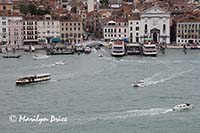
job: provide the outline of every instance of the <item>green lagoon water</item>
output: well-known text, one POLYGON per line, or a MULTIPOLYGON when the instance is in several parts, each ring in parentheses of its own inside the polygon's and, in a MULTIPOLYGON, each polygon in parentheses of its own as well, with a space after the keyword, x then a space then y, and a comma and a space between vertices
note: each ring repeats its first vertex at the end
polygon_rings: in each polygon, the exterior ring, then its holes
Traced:
POLYGON ((156 57, 128 56, 121 58, 112 58, 108 50, 102 49, 98 51, 93 50, 91 54, 56 56, 51 56, 50 58, 41 60, 33 60, 31 53, 23 53, 22 59, 8 59, 0 58, 0 133, 200 133, 200 128, 200 51, 188 51, 186 56, 182 50, 166 50, 166 55, 160 54, 156 57), (37 74, 40 73, 51 73, 52 77, 51 81, 35 84, 23 86, 16 86, 15 82, 18 77, 24 75, 37 74), (38 115, 42 118, 50 118, 50 116, 61 117, 67 117, 67 122, 55 122, 51 123, 47 121, 40 124, 37 122, 19 122, 20 115, 30 117, 38 115), (194 104, 194 109, 183 112, 173 112, 171 108, 175 105, 179 104, 187 102, 194 104), (143 79, 145 82, 144 87, 139 88, 135 88, 130 85, 135 81, 143 79), (55 65, 56 62, 66 60, 68 64, 60 65, 55 65), (15 115, 15 122, 9 120, 10 115, 15 115), (103 58, 98 57, 100 53, 104 54, 103 58))

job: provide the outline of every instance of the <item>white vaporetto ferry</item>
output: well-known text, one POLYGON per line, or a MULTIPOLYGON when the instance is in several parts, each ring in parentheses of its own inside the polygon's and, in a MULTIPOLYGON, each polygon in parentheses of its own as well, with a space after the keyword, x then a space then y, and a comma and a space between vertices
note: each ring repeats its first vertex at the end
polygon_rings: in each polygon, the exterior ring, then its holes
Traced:
POLYGON ((32 83, 40 82, 50 80, 51 79, 50 75, 51 76, 48 72, 47 74, 41 74, 26 76, 20 77, 20 78, 16 80, 16 85, 22 85, 32 83))
POLYGON ((156 44, 149 42, 145 43, 144 43, 142 47, 143 53, 145 56, 156 56, 157 55, 157 51, 156 44))
POLYGON ((114 56, 124 56, 125 54, 125 45, 123 41, 116 41, 114 42, 113 42, 111 50, 111 55, 114 56))

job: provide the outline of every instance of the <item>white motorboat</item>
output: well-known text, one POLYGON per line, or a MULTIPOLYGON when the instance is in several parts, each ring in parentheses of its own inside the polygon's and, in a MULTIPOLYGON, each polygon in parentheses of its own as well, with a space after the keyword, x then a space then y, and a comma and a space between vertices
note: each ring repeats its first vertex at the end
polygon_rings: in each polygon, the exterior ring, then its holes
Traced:
POLYGON ((54 64, 58 65, 63 65, 67 63, 66 61, 59 61, 54 64))
POLYGON ((103 57, 103 55, 101 54, 99 54, 99 57, 103 57))
POLYGON ((139 81, 135 81, 132 85, 134 87, 144 87, 144 80, 137 80, 139 81))
POLYGON ((36 60, 49 58, 49 56, 45 55, 33 55, 33 59, 36 60))
POLYGON ((183 103, 185 104, 180 104, 173 107, 173 111, 182 111, 189 110, 193 108, 193 105, 188 103, 183 103))
POLYGON ((85 53, 86 54, 92 53, 91 52, 91 48, 89 47, 87 47, 84 49, 85 53))

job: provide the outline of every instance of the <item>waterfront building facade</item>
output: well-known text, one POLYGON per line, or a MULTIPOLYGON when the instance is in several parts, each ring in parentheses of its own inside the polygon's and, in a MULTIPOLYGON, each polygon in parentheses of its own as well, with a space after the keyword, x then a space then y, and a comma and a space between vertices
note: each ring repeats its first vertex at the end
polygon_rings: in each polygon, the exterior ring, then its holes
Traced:
POLYGON ((70 44, 75 43, 79 43, 83 41, 83 30, 82 19, 78 16, 73 14, 70 14, 60 17, 60 30, 61 38, 62 42, 65 42, 70 44))
POLYGON ((140 33, 140 41, 143 42, 144 42, 145 38, 151 38, 154 42, 159 43, 165 43, 169 44, 170 42, 170 12, 167 11, 157 6, 153 6, 153 7, 147 9, 142 12, 140 16, 140 25, 139 29, 140 33))
POLYGON ((9 30, 8 26, 8 23, 9 17, 5 16, 0 16, 0 41, 1 45, 7 45, 9 41, 9 33, 8 28, 9 30))
POLYGON ((141 37, 139 29, 140 27, 140 18, 139 13, 134 13, 134 14, 128 17, 128 24, 129 38, 129 42, 133 43, 134 42, 140 42, 140 35, 141 37))
MULTIPOLYGON (((10 37, 9 28, 9 21, 15 21, 22 20, 22 17, 21 16, 17 16, 7 15, 5 16, 0 16, 0 43, 3 45, 7 45, 11 44, 9 42, 10 37)), ((12 36, 11 37, 12 39, 12 36)))
POLYGON ((52 18, 52 16, 47 14, 48 15, 46 15, 38 20, 37 25, 38 29, 37 27, 38 31, 37 29, 38 33, 38 42, 43 41, 41 42, 45 41, 47 43, 51 43, 51 39, 56 38, 60 38, 60 23, 58 19, 56 18, 52 18))
POLYGON ((13 48, 17 48, 21 46, 19 45, 23 45, 23 24, 22 19, 20 20, 10 20, 8 21, 9 25, 8 23, 9 27, 9 45, 13 48))
POLYGON ((176 43, 179 44, 188 44, 186 43, 195 44, 200 43, 200 19, 194 16, 187 16, 183 17, 179 19, 177 19, 175 23, 176 23, 176 43))
POLYGON ((23 19, 23 27, 24 41, 24 45, 33 45, 38 44, 38 30, 37 25, 38 17, 32 16, 25 16, 23 19))
POLYGON ((128 39, 128 20, 125 18, 119 17, 121 18, 114 19, 116 20, 111 20, 107 22, 103 29, 103 36, 105 40, 109 40, 124 39, 128 39))

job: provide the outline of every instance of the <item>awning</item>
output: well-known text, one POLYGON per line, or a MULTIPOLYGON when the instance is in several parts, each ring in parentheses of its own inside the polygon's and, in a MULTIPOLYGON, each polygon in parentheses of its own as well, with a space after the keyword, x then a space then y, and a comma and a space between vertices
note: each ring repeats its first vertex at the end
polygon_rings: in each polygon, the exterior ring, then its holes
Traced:
POLYGON ((56 43, 60 42, 60 38, 53 38, 50 40, 54 43, 56 43))

